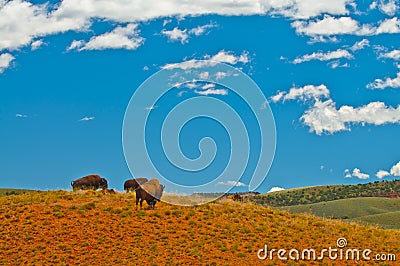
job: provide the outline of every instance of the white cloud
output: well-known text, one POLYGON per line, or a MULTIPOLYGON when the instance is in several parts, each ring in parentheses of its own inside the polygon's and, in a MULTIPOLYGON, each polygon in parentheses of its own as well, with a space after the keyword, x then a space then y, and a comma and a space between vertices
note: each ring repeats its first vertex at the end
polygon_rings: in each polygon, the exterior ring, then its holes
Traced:
POLYGON ((24 114, 16 114, 16 117, 21 118, 27 118, 28 116, 24 114))
POLYGON ((279 191, 286 190, 284 188, 278 187, 273 187, 266 193, 269 193, 279 191))
POLYGON ((295 64, 297 64, 313 60, 326 61, 343 58, 350 59, 354 57, 346 50, 340 49, 339 49, 335 51, 330 51, 326 53, 320 52, 315 52, 311 54, 307 54, 297 58, 292 62, 295 64))
POLYGON ((400 176, 400 160, 398 163, 391 168, 390 173, 391 175, 396 176, 400 176))
POLYGON ((368 174, 362 173, 360 169, 358 168, 354 168, 353 171, 352 176, 360 179, 367 179, 371 176, 368 174))
POLYGON ((85 44, 86 43, 82 40, 73 40, 70 45, 71 46, 67 47, 67 51, 78 49, 82 48, 85 44))
POLYGON ((196 94, 208 96, 209 95, 224 95, 222 96, 228 95, 228 90, 224 89, 207 89, 205 90, 196 90, 194 91, 196 94))
POLYGON ((81 119, 78 121, 90 121, 95 119, 95 117, 88 117, 86 116, 81 119))
POLYGON ((36 40, 31 43, 31 50, 33 51, 38 49, 46 43, 42 42, 44 41, 40 39, 38 40, 36 40))
POLYGON ((22 46, 29 45, 34 38, 40 37, 72 30, 85 30, 90 24, 89 19, 73 13, 61 15, 57 11, 49 11, 50 7, 49 4, 37 4, 35 5, 29 2, 21 0, 16 0, 12 1, 0 1, 0 51, 5 49, 14 50, 22 46))
MULTIPOLYGON (((240 55, 236 56, 231 52, 227 52, 223 50, 222 50, 216 54, 214 56, 207 58, 210 59, 210 60, 235 65, 239 63, 241 63, 245 64, 249 62, 248 52, 244 52, 240 55)), ((208 57, 207 55, 206 58, 208 57)))
POLYGON ((327 65, 333 69, 340 68, 338 67, 343 68, 351 66, 347 63, 341 63, 340 60, 336 60, 329 62, 327 65))
POLYGON ((345 169, 344 174, 345 172, 345 178, 351 178, 352 176, 352 175, 349 169, 345 169))
POLYGON ((350 178, 355 177, 361 179, 369 179, 370 177, 370 175, 368 174, 362 173, 360 169, 358 168, 354 168, 352 172, 348 169, 345 169, 345 178, 350 178))
POLYGON ((379 79, 375 79, 374 82, 369 83, 366 87, 370 89, 376 89, 395 88, 400 88, 400 72, 398 72, 395 78, 390 78, 388 77, 383 80, 378 78, 379 79))
POLYGON ((237 181, 232 181, 230 180, 226 182, 218 182, 217 184, 221 185, 230 186, 239 187, 243 187, 247 186, 247 185, 241 182, 237 181))
POLYGON ((187 29, 184 29, 182 30, 177 27, 176 27, 172 30, 162 30, 161 33, 166 36, 167 36, 170 41, 179 41, 183 44, 188 42, 189 34, 187 33, 187 29))
POLYGON ((215 84, 213 83, 208 83, 202 86, 203 91, 204 90, 208 89, 216 87, 215 86, 215 84))
POLYGON ((377 177, 381 179, 387 176, 390 176, 390 173, 387 171, 383 170, 379 170, 376 174, 376 178, 377 177))
POLYGON ((400 160, 399 162, 391 167, 390 172, 385 170, 379 170, 376 174, 376 175, 378 178, 382 178, 388 176, 400 176, 400 160))
POLYGON ((360 36, 369 36, 383 34, 387 33, 390 34, 400 33, 400 21, 397 17, 389 18, 379 22, 375 25, 371 24, 365 24, 361 25, 358 21, 350 17, 341 17, 337 18, 329 15, 325 15, 323 19, 304 21, 304 20, 292 22, 291 26, 295 28, 297 33, 301 35, 306 35, 315 38, 315 36, 325 36, 339 35, 350 34, 360 36))
POLYGON ((88 42, 80 41, 73 41, 67 50, 71 50, 76 49, 80 51, 85 50, 93 50, 116 49, 120 49, 135 50, 144 43, 144 38, 139 35, 140 31, 136 28, 139 25, 131 23, 126 25, 125 27, 119 26, 109 32, 105 33, 101 35, 92 37, 88 42))
POLYGON ((193 28, 188 32, 191 34, 196 35, 194 36, 199 36, 207 33, 207 29, 209 29, 215 27, 216 27, 216 25, 209 23, 211 24, 201 25, 203 26, 198 26, 194 28, 193 28))
POLYGON ((165 0, 161 3, 156 0, 138 0, 134 1, 118 0, 64 0, 61 4, 59 10, 60 15, 65 15, 91 18, 95 17, 124 22, 133 21, 145 21, 162 17, 169 17, 176 16, 180 17, 212 14, 232 16, 243 15, 264 15, 268 13, 283 15, 288 17, 305 18, 313 17, 326 13, 337 15, 350 13, 346 6, 354 1, 352 0, 337 0, 333 1, 329 0, 287 0, 283 1, 269 0, 240 0, 232 2, 220 1, 216 0, 210 1, 165 0))
POLYGON ((0 54, 0 74, 4 72, 11 64, 11 63, 15 58, 11 54, 7 53, 2 53, 4 54, 0 54))
MULTIPOLYGON (((330 14, 334 16, 350 14, 348 8, 353 4, 355 0, 286 0, 282 1, 272 0, 239 0, 231 2, 219 0, 198 1, 176 0, 165 0, 161 2, 157 0, 137 0, 133 1, 119 0, 64 0, 56 4, 35 4, 22 0, 7 1, 1 0, 0 9, 0 51, 5 49, 12 50, 31 44, 32 40, 52 34, 62 33, 68 31, 83 31, 89 29, 92 21, 97 19, 122 23, 142 22, 160 18, 208 15, 238 16, 259 15, 281 15, 291 18, 306 19, 319 16, 323 14, 330 14)), ((204 34, 211 25, 203 25, 189 31, 195 35, 204 34)), ((127 40, 124 46, 130 47, 135 46, 127 40)), ((164 26, 169 23, 171 19, 164 19, 164 26)), ((115 42, 111 47, 107 43, 106 48, 114 48, 115 42)))
POLYGON ((391 16, 395 15, 398 9, 398 7, 396 4, 396 0, 383 1, 381 0, 378 6, 380 11, 385 14, 391 16))
POLYGON ((380 54, 379 57, 380 58, 386 58, 396 60, 400 60, 400 50, 392 50, 392 51, 385 53, 380 54))
POLYGON ((386 33, 394 34, 396 33, 400 33, 400 21, 397 17, 393 17, 393 18, 382 21, 374 31, 374 35, 386 33))
POLYGON ((303 35, 313 36, 318 35, 331 35, 350 34, 354 33, 361 28, 357 21, 350 17, 342 17, 336 18, 329 15, 325 15, 323 19, 316 20, 312 21, 295 21, 290 25, 295 28, 297 33, 303 35))
POLYGON ((275 95, 270 97, 271 101, 273 102, 277 102, 281 100, 282 98, 283 100, 283 98, 286 93, 287 92, 281 91, 279 92, 275 95))
POLYGON ((376 9, 378 5, 376 1, 374 1, 370 4, 369 9, 372 10, 376 9))
POLYGON ((329 98, 330 92, 328 88, 323 84, 317 86, 313 85, 307 85, 303 87, 298 87, 300 88, 295 87, 291 88, 288 93, 286 92, 279 92, 275 95, 270 98, 273 102, 277 102, 281 100, 283 101, 299 99, 303 101, 311 99, 314 99, 329 98))
MULTIPOLYGON (((250 61, 247 52, 244 52, 240 55, 236 55, 232 52, 222 50, 213 56, 207 55, 202 58, 212 60, 210 61, 199 61, 194 59, 185 61, 178 63, 167 64, 161 67, 164 69, 178 69, 187 70, 197 68, 201 68, 207 66, 211 66, 215 64, 212 61, 216 62, 226 63, 230 64, 235 65, 239 63, 245 64, 250 61)), ((220 74, 222 78, 227 73, 219 72, 218 76, 220 74)))
POLYGON ((374 125, 381 125, 391 123, 400 123, 400 105, 396 108, 388 106, 381 102, 372 102, 363 106, 355 108, 351 106, 341 106, 338 110, 336 107, 336 103, 330 99, 326 101, 317 100, 312 108, 306 111, 300 119, 304 124, 310 127, 310 131, 320 135, 325 132, 330 134, 341 131, 350 130, 349 124, 364 124, 366 123, 374 125))
POLYGON ((364 39, 360 41, 355 43, 351 48, 352 51, 356 51, 364 49, 365 47, 369 47, 370 43, 369 40, 365 39, 364 39))

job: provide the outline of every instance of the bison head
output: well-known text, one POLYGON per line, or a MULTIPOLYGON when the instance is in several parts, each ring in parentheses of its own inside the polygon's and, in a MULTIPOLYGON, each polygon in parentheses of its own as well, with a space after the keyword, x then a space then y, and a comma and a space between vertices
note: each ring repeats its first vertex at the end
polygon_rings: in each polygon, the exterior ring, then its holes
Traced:
POLYGON ((108 189, 108 183, 106 179, 105 178, 101 178, 99 184, 100 184, 100 188, 104 189, 108 189))

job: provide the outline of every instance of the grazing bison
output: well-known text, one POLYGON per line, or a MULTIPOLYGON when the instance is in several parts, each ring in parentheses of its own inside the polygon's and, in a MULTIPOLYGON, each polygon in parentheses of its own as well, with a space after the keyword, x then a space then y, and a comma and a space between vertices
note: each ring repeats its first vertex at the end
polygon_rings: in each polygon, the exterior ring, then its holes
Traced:
POLYGON ((137 188, 148 181, 148 179, 146 178, 137 178, 135 179, 130 179, 125 181, 124 186, 124 190, 127 192, 136 190, 137 188))
POLYGON ((234 201, 238 201, 242 202, 243 201, 243 197, 238 193, 235 193, 232 198, 234 201))
POLYGON ((165 186, 160 184, 158 180, 154 178, 140 186, 136 189, 136 207, 140 201, 140 206, 142 209, 142 204, 143 200, 145 200, 149 206, 149 208, 154 208, 157 201, 160 201, 165 186))
POLYGON ((99 188, 106 189, 108 188, 108 184, 106 179, 105 178, 101 178, 100 176, 96 174, 92 174, 78 179, 70 183, 74 191, 79 189, 84 190, 92 190, 90 189, 96 190, 99 188))

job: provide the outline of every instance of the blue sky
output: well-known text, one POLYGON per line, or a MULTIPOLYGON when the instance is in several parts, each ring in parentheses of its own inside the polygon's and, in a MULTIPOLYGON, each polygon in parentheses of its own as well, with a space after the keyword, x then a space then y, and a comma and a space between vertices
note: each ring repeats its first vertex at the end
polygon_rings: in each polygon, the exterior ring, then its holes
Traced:
MULTIPOLYGON (((132 95, 147 78, 172 64, 192 68, 194 60, 211 59, 239 69, 249 76, 260 88, 272 111, 276 127, 276 152, 270 170, 258 191, 265 192, 274 187, 288 188, 304 186, 332 184, 349 184, 397 178, 400 174, 400 158, 398 138, 400 134, 400 17, 400 1, 305 0, 271 1, 265 0, 213 1, 189 2, 180 0, 154 1, 91 0, 37 1, 0 1, 0 187, 47 189, 69 189, 70 181, 90 173, 98 173, 108 179, 110 186, 122 190, 123 181, 132 176, 125 161, 122 143, 122 131, 125 112, 132 95)), ((192 160, 199 156, 198 144, 203 137, 212 137, 218 147, 215 164, 208 169, 205 179, 220 172, 228 160, 230 148, 229 136, 218 123, 204 119, 183 128, 179 141, 183 153, 192 160)), ((248 112, 227 87, 176 88, 159 103, 146 109, 152 120, 162 123, 166 112, 179 102, 199 95, 228 102, 239 112, 248 112)), ((233 185, 235 190, 246 190, 252 175, 249 170, 242 178, 236 176, 215 186, 215 190, 224 190, 233 185)), ((157 142, 159 126, 153 125, 152 132, 148 145, 157 142)), ((258 155, 256 140, 249 164, 256 165, 255 159, 258 155)), ((155 162, 161 153, 158 145, 153 151, 155 162)), ((249 134, 257 133, 257 127, 250 123, 249 134)), ((137 174, 147 175, 144 170, 137 174)))

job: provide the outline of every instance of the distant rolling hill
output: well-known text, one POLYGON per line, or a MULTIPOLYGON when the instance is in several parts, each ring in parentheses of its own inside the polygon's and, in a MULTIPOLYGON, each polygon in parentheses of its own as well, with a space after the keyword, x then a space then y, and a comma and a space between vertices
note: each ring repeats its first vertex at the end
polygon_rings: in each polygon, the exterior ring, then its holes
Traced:
POLYGON ((13 195, 21 194, 29 192, 34 192, 35 190, 22 189, 6 188, 0 188, 0 197, 4 196, 13 195))
POLYGON ((260 204, 276 207, 310 204, 337 200, 362 197, 375 197, 400 198, 400 180, 394 180, 392 181, 385 181, 354 185, 338 185, 320 186, 300 188, 280 191, 249 197, 247 200, 260 204))
POLYGON ((393 228, 400 229, 400 198, 364 197, 366 198, 356 198, 346 199, 302 205, 280 207, 279 209, 287 211, 291 213, 306 213, 327 218, 349 220, 359 222, 363 222, 368 224, 377 225, 387 228, 393 228))

